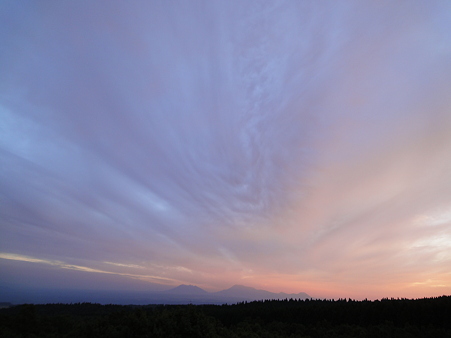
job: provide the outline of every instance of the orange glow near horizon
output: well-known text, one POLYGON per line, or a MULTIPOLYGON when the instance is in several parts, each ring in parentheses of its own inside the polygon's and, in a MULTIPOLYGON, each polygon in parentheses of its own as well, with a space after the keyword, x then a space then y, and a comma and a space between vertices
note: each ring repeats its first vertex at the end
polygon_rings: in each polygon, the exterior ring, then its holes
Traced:
MULTIPOLYGON (((142 271, 143 274, 133 274, 126 271, 112 271, 100 270, 84 266, 74 265, 42 259, 12 254, 0 253, 0 259, 48 265, 61 269, 61 274, 65 269, 96 274, 107 274, 125 277, 130 280, 140 280, 144 282, 156 282, 169 288, 182 284, 196 285, 210 292, 226 289, 236 284, 248 286, 276 293, 296 294, 300 292, 305 292, 314 298, 327 299, 349 298, 359 300, 367 299, 372 300, 386 298, 415 298, 434 297, 451 294, 451 273, 437 274, 434 279, 419 280, 411 283, 415 276, 405 276, 382 283, 375 281, 371 283, 360 283, 355 278, 353 283, 341 280, 339 275, 322 275, 318 272, 302 275, 261 275, 245 276, 238 280, 235 276, 228 278, 222 274, 220 283, 216 284, 206 283, 195 283, 191 280, 178 280, 170 278, 146 275, 146 270, 142 271)), ((112 265, 125 265, 115 263, 112 265)))

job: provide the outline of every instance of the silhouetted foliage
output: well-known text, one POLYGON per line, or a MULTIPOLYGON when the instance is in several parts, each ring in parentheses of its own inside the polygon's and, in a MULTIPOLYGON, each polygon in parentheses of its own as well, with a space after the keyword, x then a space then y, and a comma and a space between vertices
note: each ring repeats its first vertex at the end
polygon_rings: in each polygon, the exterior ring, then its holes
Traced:
POLYGON ((135 306, 105 305, 87 303, 34 305, 24 304, 0 310, 0 337, 364 337, 451 337, 451 296, 413 300, 403 299, 383 299, 379 301, 327 300, 273 300, 246 302, 230 305, 172 305, 168 306, 160 305, 135 306))

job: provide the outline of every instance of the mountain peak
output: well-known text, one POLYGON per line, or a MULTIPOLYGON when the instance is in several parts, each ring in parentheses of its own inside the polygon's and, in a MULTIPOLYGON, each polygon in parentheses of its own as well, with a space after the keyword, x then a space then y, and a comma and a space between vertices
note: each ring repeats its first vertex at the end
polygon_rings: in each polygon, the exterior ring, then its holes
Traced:
POLYGON ((208 299, 210 302, 215 299, 224 301, 225 302, 237 302, 246 300, 247 301, 270 299, 301 298, 300 299, 312 298, 308 294, 304 293, 295 294, 277 293, 273 293, 265 290, 261 290, 251 287, 237 284, 227 289, 218 292, 210 293, 196 286, 183 284, 166 291, 163 293, 170 297, 181 297, 184 299, 193 299, 198 301, 202 300, 206 301, 208 299))
POLYGON ((196 286, 192 285, 188 285, 182 284, 172 289, 165 291, 168 293, 177 294, 181 295, 182 294, 188 294, 195 295, 206 294, 208 293, 204 290, 196 286))
POLYGON ((236 299, 247 300, 277 299, 292 298, 302 298, 300 299, 311 298, 308 294, 302 292, 297 294, 275 293, 264 290, 257 289, 252 287, 241 285, 235 285, 227 289, 214 293, 221 296, 232 297, 236 299))

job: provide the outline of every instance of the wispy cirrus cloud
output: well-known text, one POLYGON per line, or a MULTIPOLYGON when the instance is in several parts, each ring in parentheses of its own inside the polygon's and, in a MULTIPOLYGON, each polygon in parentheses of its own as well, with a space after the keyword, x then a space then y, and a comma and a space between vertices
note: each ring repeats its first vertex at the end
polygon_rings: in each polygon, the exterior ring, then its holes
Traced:
POLYGON ((449 90, 451 86, 451 46, 449 5, 442 2, 377 4, 349 1, 329 5, 301 2, 199 2, 171 4, 163 3, 81 2, 47 5, 18 1, 1 4, 0 55, 0 190, 1 250, 17 257, 45 257, 50 262, 79 262, 70 266, 126 274, 173 280, 220 289, 243 280, 255 286, 283 291, 342 296, 429 295, 437 291, 430 285, 442 285, 440 291, 449 292, 451 278, 448 273, 450 224, 446 211, 451 205, 451 123, 449 90))

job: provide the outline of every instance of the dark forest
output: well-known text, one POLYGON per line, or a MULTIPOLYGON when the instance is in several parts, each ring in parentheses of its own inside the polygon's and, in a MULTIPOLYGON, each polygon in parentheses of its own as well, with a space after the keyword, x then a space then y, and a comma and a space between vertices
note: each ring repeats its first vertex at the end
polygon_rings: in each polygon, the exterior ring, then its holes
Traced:
POLYGON ((18 305, 0 310, 0 337, 313 337, 451 337, 451 295, 442 297, 418 299, 385 299, 373 301, 355 301, 350 299, 328 300, 298 300, 294 299, 245 302, 229 305, 148 305, 144 306, 126 305, 105 305, 89 303, 35 305, 31 304, 18 305))

